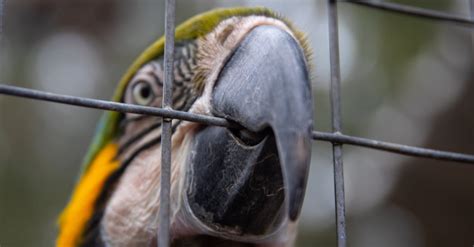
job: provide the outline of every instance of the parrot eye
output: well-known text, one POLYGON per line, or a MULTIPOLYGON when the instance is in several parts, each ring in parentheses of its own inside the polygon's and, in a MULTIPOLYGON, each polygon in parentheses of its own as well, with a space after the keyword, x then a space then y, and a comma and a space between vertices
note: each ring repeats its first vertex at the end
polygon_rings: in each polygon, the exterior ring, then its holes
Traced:
POLYGON ((140 105, 148 105, 151 103, 155 96, 151 85, 148 81, 140 80, 133 86, 132 93, 133 98, 134 102, 140 105))

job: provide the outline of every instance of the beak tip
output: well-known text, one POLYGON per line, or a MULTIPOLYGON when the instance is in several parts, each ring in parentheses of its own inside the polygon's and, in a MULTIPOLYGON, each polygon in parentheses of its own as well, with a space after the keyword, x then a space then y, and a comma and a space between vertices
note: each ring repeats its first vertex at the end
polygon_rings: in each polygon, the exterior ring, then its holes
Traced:
POLYGON ((309 170, 311 153, 311 144, 308 135, 305 133, 299 133, 294 135, 277 135, 277 137, 280 141, 280 154, 282 158, 282 166, 286 179, 288 207, 288 215, 291 221, 296 221, 300 213, 304 199, 309 170))
POLYGON ((294 192, 293 197, 294 198, 289 200, 295 203, 291 203, 289 209, 289 217, 291 221, 296 221, 298 218, 301 211, 302 204, 303 200, 304 193, 304 189, 300 188, 297 188, 294 192))

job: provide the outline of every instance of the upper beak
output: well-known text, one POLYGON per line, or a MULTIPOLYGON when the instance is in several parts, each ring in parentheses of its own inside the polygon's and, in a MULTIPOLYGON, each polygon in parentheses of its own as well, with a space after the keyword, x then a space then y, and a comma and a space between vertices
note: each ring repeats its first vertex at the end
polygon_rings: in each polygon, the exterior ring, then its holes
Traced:
POLYGON ((224 231, 228 234, 245 235, 262 235, 274 232, 285 219, 296 220, 301 209, 307 180, 310 158, 310 139, 312 127, 312 107, 310 83, 306 61, 301 47, 294 37, 283 30, 273 26, 259 26, 250 31, 228 60, 219 75, 211 99, 214 115, 226 118, 243 126, 244 130, 232 130, 220 127, 206 127, 197 134, 194 140, 193 152, 189 160, 187 186, 187 200, 194 215, 207 226, 217 231, 224 231))

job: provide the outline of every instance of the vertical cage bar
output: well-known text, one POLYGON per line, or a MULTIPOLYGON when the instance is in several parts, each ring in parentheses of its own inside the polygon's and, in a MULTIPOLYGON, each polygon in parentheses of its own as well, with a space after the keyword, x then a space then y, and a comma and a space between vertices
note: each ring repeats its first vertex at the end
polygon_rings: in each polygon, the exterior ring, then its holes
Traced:
POLYGON ((2 44, 3 38, 4 21, 4 12, 5 4, 5 0, 0 0, 0 44, 2 44))
POLYGON ((471 20, 473 20, 474 22, 474 0, 470 0, 470 14, 471 20))
MULTIPOLYGON (((157 243, 159 247, 168 247, 170 244, 170 187, 171 165, 171 128, 172 120, 168 118, 163 118, 162 128, 161 149, 161 178, 160 201, 159 220, 158 239, 157 243)), ((165 7, 165 39, 164 62, 164 72, 163 95, 162 107, 166 109, 172 109, 172 85, 173 81, 174 47, 175 17, 175 0, 166 0, 165 7)))
MULTIPOLYGON (((474 21, 474 0, 470 0, 469 2, 470 6, 470 19, 474 21)), ((472 50, 474 53, 474 32, 471 30, 470 29, 471 35, 471 44, 472 50)))
MULTIPOLYGON (((5 1, 5 0, 0 0, 0 60, 4 58, 2 56, 3 42, 4 17, 5 1)), ((4 72, 3 71, 3 67, 4 66, 0 67, 0 73, 4 72)))
MULTIPOLYGON (((342 127, 341 120, 340 72, 338 31, 337 12, 337 5, 336 0, 328 0, 328 24, 329 40, 330 58, 331 88, 330 92, 332 121, 332 131, 337 134, 341 132, 342 127)), ((342 144, 337 143, 333 143, 334 182, 335 190, 335 202, 337 237, 337 243, 338 247, 346 247, 346 235, 345 212, 344 183, 342 149, 342 144)))

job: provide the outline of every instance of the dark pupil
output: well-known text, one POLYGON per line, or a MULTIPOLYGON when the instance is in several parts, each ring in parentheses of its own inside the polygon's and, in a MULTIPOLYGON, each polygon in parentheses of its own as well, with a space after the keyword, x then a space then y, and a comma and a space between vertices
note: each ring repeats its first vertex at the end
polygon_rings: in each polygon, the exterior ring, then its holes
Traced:
POLYGON ((144 83, 143 83, 141 87, 139 92, 141 97, 144 99, 148 99, 151 93, 151 90, 149 85, 144 83))

